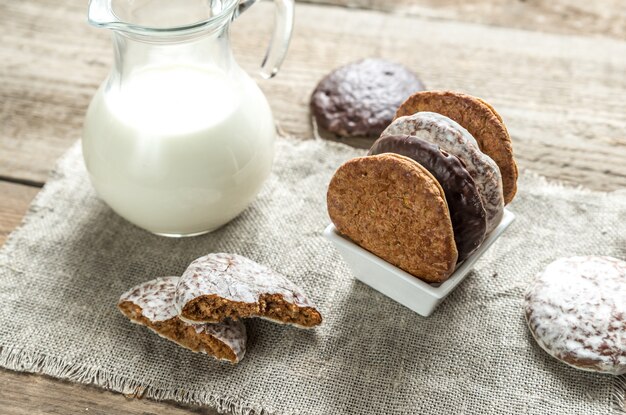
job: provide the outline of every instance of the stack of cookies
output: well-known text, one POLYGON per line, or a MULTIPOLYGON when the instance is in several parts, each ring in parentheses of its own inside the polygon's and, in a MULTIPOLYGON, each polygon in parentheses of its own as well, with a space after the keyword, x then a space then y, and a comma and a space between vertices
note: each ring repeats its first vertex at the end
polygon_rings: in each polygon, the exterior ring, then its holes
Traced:
POLYGON ((349 160, 336 171, 329 185, 327 196, 328 211, 337 231, 386 261, 427 282, 440 283, 450 276, 458 264, 474 252, 502 220, 504 206, 514 198, 516 192, 517 168, 513 155, 510 137, 502 119, 491 106, 479 98, 451 91, 425 91, 412 94, 397 110, 395 118, 370 149, 367 156, 349 160))
POLYGON ((277 323, 288 324, 303 328, 309 328, 321 324, 322 318, 315 306, 299 288, 283 275, 251 260, 236 254, 216 253, 204 256, 192 262, 181 277, 168 277, 158 278, 133 287, 121 296, 117 307, 133 322, 147 327, 159 335, 193 351, 205 353, 218 359, 237 363, 244 357, 247 339, 245 326, 240 319, 255 317, 260 317, 277 323))

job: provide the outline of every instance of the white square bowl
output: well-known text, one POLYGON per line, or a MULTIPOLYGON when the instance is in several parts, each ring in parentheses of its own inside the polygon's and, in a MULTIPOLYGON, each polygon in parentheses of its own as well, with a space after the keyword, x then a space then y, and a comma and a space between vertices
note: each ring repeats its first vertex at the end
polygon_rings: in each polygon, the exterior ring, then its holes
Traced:
POLYGON ((351 269, 356 278, 383 294, 423 316, 430 316, 435 309, 458 285, 468 274, 476 262, 515 219, 515 215, 505 208, 503 217, 500 223, 487 237, 475 252, 459 264, 451 276, 444 282, 440 284, 430 284, 417 278, 371 253, 338 233, 332 223, 324 230, 324 236, 333 242, 344 259, 351 269))

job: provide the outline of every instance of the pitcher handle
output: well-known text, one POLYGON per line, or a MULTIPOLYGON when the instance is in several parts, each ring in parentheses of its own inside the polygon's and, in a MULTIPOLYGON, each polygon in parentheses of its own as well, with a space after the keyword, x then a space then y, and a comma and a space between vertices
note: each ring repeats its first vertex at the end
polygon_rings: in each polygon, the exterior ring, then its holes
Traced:
MULTIPOLYGON (((288 49, 293 29, 294 19, 294 0, 274 0, 276 8, 275 15, 275 22, 273 35, 261 65, 260 75, 267 79, 275 76, 284 60, 288 49)), ((259 0, 240 0, 233 18, 236 18, 259 0)))

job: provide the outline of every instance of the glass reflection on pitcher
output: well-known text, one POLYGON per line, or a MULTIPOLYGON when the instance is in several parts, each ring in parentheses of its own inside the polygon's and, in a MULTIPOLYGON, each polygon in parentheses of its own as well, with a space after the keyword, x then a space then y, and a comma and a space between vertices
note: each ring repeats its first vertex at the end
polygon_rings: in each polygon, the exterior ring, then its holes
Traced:
MULTIPOLYGON (((84 158, 92 183, 100 197, 117 213, 134 224, 154 233, 169 236, 189 236, 213 231, 233 219, 251 203, 269 174, 272 165, 275 125, 268 102, 256 84, 234 61, 229 40, 229 25, 236 17, 256 1, 220 0, 91 0, 89 7, 89 23, 112 30, 115 61, 112 70, 93 98, 85 119, 82 141, 84 158)), ((276 0, 276 20, 275 31, 261 70, 266 78, 276 73, 287 51, 293 23, 293 0, 276 0)))

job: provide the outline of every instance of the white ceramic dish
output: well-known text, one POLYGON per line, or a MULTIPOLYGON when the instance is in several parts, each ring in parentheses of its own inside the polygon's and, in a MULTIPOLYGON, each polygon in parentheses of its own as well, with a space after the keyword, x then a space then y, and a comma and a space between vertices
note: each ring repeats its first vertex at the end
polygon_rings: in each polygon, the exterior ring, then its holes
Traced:
POLYGON ((458 285, 465 278, 476 262, 515 219, 515 215, 505 208, 502 220, 496 229, 484 240, 482 244, 475 252, 459 265, 449 279, 440 284, 430 284, 419 279, 394 266, 340 235, 332 223, 325 229, 324 236, 333 242, 344 259, 351 268, 356 278, 390 298, 423 316, 429 316, 435 309, 458 285))

